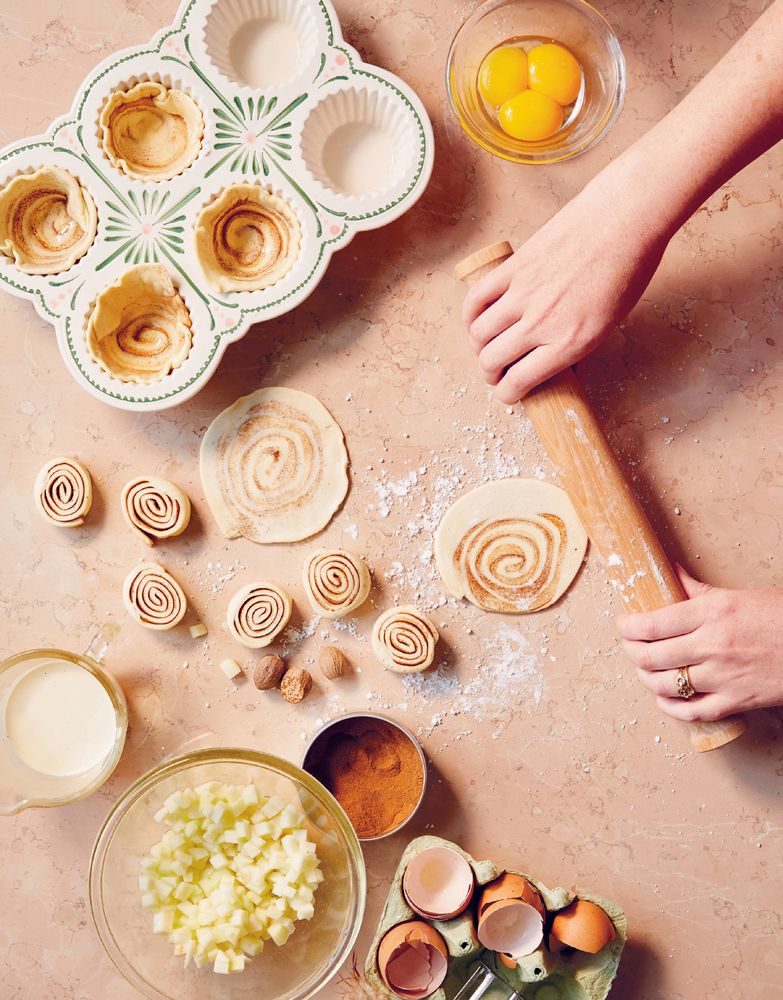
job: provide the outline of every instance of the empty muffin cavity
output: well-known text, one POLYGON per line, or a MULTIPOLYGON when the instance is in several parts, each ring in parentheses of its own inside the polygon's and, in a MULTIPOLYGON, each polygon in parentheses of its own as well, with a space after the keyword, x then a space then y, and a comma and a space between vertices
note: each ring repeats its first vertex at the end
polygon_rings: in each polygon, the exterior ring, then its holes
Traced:
POLYGON ((129 177, 149 181, 169 180, 181 173, 199 156, 204 130, 204 119, 196 101, 186 92, 152 80, 137 83, 128 89, 112 93, 104 105, 99 120, 102 148, 110 162, 129 177))
POLYGON ((217 0, 206 20, 204 37, 207 54, 219 71, 231 81, 250 88, 263 89, 282 86, 305 72, 316 54, 317 29, 310 4, 299 0, 217 0))
POLYGON ((71 173, 59 167, 48 167, 14 177, 0 191, 0 251, 12 260, 20 271, 33 275, 53 275, 66 271, 83 256, 94 242, 97 230, 97 209, 91 195, 71 173))
POLYGON ((258 184, 242 183, 227 187, 205 206, 198 219, 195 232, 196 251, 208 283, 217 291, 254 291, 273 285, 291 270, 299 254, 301 239, 301 226, 295 211, 287 201, 258 184))
POLYGON ((124 383, 150 383, 160 381, 181 365, 187 358, 192 346, 191 316, 167 269, 158 264, 142 264, 129 269, 98 295, 87 322, 87 344, 92 357, 111 376, 124 383))
POLYGON ((308 169, 315 179, 326 188, 345 198, 354 199, 377 196, 392 191, 408 174, 412 175, 417 163, 416 135, 413 125, 398 101, 374 90, 348 88, 331 93, 311 111, 304 125, 301 143, 302 156, 308 169))

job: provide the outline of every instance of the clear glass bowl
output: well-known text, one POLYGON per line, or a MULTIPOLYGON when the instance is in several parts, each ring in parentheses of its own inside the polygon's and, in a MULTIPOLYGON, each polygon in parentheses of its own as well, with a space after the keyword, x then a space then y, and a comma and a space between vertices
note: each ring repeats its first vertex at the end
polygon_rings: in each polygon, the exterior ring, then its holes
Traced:
POLYGON ((584 0, 487 0, 464 21, 454 38, 448 56, 446 71, 448 92, 454 111, 464 130, 484 149, 503 158, 524 164, 551 164, 574 157, 592 147, 614 123, 624 100, 626 81, 625 61, 617 38, 605 18, 584 0), (584 85, 576 106, 563 128, 549 139, 534 143, 515 139, 503 131, 486 109, 478 90, 478 74, 482 60, 489 51, 505 40, 527 36, 560 42, 572 51, 583 67, 584 85))
POLYGON ((367 883, 361 849, 350 822, 336 801, 318 781, 297 767, 277 757, 246 750, 220 748, 193 752, 162 764, 141 777, 116 803, 99 833, 91 859, 89 877, 90 904, 98 933, 108 954, 124 978, 145 997, 162 1000, 307 1000, 335 975, 356 941, 364 911, 367 883), (299 804, 308 820, 310 838, 316 842, 324 878, 316 893, 314 918, 300 923, 283 948, 270 944, 239 973, 218 976, 209 968, 185 968, 165 936, 152 933, 150 912, 142 907, 138 885, 139 861, 162 836, 162 827, 152 818, 168 795, 179 789, 209 781, 255 785, 261 793, 299 804))

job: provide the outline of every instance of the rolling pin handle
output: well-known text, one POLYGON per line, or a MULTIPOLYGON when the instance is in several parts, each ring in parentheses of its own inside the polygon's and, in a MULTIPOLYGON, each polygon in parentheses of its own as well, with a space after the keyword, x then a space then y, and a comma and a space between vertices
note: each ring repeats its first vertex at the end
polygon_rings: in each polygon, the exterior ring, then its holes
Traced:
MULTIPOLYGON (((567 369, 530 393, 524 403, 527 414, 590 536, 592 545, 601 554, 608 569, 614 564, 631 568, 613 579, 629 611, 652 611, 685 597, 676 575, 588 403, 571 369, 567 369)), ((740 716, 714 722, 690 724, 692 746, 703 753, 737 740, 746 730, 746 725, 740 716)), ((514 253, 510 242, 502 241, 475 252, 455 266, 457 278, 469 285, 474 284, 514 253)))

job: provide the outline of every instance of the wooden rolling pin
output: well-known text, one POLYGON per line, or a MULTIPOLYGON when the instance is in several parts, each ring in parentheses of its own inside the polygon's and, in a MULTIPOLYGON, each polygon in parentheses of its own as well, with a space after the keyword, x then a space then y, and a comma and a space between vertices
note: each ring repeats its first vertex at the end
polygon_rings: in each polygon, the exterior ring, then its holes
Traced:
MULTIPOLYGON (((573 371, 569 368, 540 385, 524 398, 524 409, 553 464, 594 546, 602 557, 610 579, 626 612, 651 611, 684 599, 685 595, 656 535, 631 489, 617 460, 586 399, 573 371)), ((692 745, 701 752, 715 749, 736 739, 747 730, 741 717, 731 717, 716 722, 692 724, 690 728, 692 745)), ((513 254, 511 245, 504 241, 477 251, 456 266, 457 277, 470 286, 513 254)))

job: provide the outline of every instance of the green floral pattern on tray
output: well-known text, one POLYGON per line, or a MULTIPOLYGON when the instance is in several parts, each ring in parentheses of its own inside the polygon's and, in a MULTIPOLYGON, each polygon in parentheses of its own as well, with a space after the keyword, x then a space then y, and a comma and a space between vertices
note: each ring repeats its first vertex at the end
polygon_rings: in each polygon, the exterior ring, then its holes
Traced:
POLYGON ((334 251, 347 244, 356 231, 379 226, 403 213, 420 196, 431 172, 433 153, 431 126, 418 99, 396 77, 368 66, 342 41, 334 12, 327 0, 299 0, 315 14, 320 43, 307 73, 276 89, 253 90, 226 80, 210 60, 203 34, 208 12, 223 0, 186 0, 173 25, 156 36, 149 45, 118 53, 91 74, 75 101, 71 115, 55 121, 47 135, 9 146, 0 153, 0 185, 18 173, 58 164, 76 175, 97 202, 99 218, 97 239, 86 255, 65 274, 35 278, 19 272, 10 261, 0 260, 0 284, 13 294, 31 299, 39 313, 56 327, 60 349, 70 373, 97 398, 127 409, 158 410, 182 401, 198 390, 213 373, 226 345, 242 336, 252 324, 292 309, 317 285, 334 251), (101 371, 89 356, 84 338, 85 320, 98 292, 129 267, 144 263, 161 263, 174 274, 194 321, 194 348, 184 365, 152 387, 121 384, 101 371), (298 146, 307 117, 323 97, 342 87, 366 88, 396 103, 409 122, 417 150, 402 181, 385 198, 341 198, 312 178, 298 146), (300 216, 304 231, 300 258, 289 276, 262 292, 214 294, 203 278, 191 241, 199 211, 227 185, 241 181, 263 184, 289 200, 300 216), (100 107, 112 90, 143 78, 159 79, 168 85, 184 87, 198 102, 206 124, 202 152, 193 164, 170 183, 133 181, 114 168, 102 153, 96 125, 100 107))

